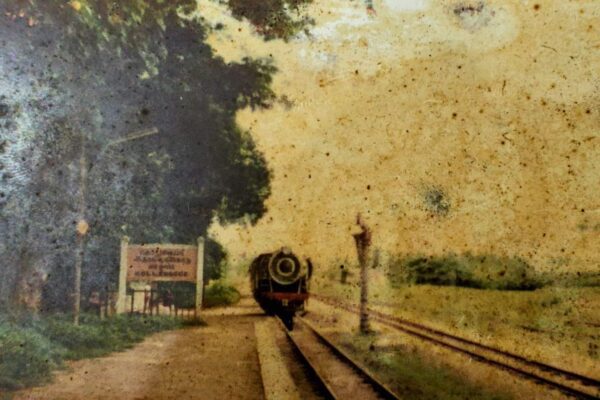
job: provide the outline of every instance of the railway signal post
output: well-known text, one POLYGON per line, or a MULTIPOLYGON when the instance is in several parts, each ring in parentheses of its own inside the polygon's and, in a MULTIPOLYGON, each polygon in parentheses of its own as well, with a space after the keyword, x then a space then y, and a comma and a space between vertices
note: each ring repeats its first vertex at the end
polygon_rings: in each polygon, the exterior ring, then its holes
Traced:
POLYGON ((368 293, 368 272, 367 268, 369 252, 372 236, 371 231, 364 221, 359 212, 356 223, 362 228, 360 232, 353 234, 355 240, 360 268, 360 280, 361 284, 360 297, 360 332, 365 334, 370 332, 370 328, 367 309, 368 293))

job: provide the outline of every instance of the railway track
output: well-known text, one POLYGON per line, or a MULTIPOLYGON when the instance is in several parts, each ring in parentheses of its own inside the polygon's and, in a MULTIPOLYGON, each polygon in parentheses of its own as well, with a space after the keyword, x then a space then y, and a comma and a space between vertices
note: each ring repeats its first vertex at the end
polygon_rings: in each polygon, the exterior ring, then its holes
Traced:
MULTIPOLYGON (((371 319, 410 335, 446 348, 469 356, 474 359, 504 370, 560 391, 565 394, 578 399, 600 399, 600 381, 596 379, 572 372, 487 345, 451 334, 425 325, 369 309, 369 315, 371 319)), ((357 314, 359 313, 359 307, 325 296, 312 294, 311 297, 324 303, 357 314)))
POLYGON ((379 399, 392 399, 396 400, 401 399, 364 368, 358 364, 341 349, 333 343, 307 320, 297 316, 295 329, 291 332, 281 323, 289 339, 305 364, 320 381, 329 399, 341 399, 358 398, 362 400, 379 399))

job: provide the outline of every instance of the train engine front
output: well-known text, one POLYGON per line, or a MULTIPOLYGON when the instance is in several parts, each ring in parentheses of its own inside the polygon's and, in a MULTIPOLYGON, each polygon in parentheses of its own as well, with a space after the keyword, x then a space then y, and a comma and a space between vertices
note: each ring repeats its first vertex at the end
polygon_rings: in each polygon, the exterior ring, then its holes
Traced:
POLYGON ((297 310, 302 310, 309 295, 308 291, 310 278, 312 274, 312 263, 308 258, 304 264, 287 247, 275 252, 262 254, 255 259, 250 266, 250 275, 253 294, 255 299, 265 312, 279 316, 289 329, 293 329, 293 317, 297 310))

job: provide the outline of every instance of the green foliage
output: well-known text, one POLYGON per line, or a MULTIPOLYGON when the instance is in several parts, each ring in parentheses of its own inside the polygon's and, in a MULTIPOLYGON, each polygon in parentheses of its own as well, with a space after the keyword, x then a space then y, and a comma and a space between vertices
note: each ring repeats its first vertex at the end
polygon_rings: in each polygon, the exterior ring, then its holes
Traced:
MULTIPOLYGON (((222 278, 227 260, 227 253, 221 244, 209 237, 205 243, 204 283, 206 284, 210 281, 222 278)), ((196 284, 192 282, 159 282, 159 290, 163 296, 169 291, 173 294, 173 305, 178 308, 193 308, 195 305, 196 284)))
MULTIPOLYGON (((7 218, 0 218, 0 251, 5 267, 0 274, 0 307, 12 308, 17 300, 33 308, 44 283, 42 306, 46 310, 67 310, 69 306, 75 245, 74 222, 83 217, 91 227, 84 241, 83 292, 113 290, 118 279, 119 238, 127 234, 134 243, 193 243, 217 216, 221 222, 256 221, 265 213, 264 201, 270 194, 270 172, 264 157, 249 134, 237 126, 235 115, 242 108, 268 108, 276 98, 270 84, 276 69, 271 61, 247 59, 227 64, 206 42, 207 22, 190 14, 197 8, 194 0, 161 1, 139 0, 81 0, 76 4, 43 0, 7 0, 0 3, 0 13, 7 22, 0 25, 4 53, 11 55, 0 60, 0 163, 6 171, 0 184, 0 209, 7 218), (77 194, 82 193, 80 156, 85 152, 87 177, 84 202, 81 206, 77 194), (27 287, 30 299, 18 300, 23 293, 20 287, 27 287), (144 137, 138 134, 152 131, 156 133, 144 137)), ((283 8, 294 9, 305 0, 288 0, 268 7, 288 15, 283 8)))
POLYGON ((207 287, 205 291, 204 303, 203 303, 205 307, 211 307, 224 306, 234 304, 238 302, 240 298, 240 293, 234 287, 227 285, 222 282, 218 281, 207 287))
POLYGON ((65 318, 61 320, 48 319, 38 326, 48 339, 57 344, 66 348, 66 357, 72 359, 78 359, 88 357, 100 356, 114 350, 121 349, 117 347, 120 342, 103 327, 95 324, 82 324, 79 326, 75 326, 65 318))
POLYGON ((159 291, 161 292, 161 296, 164 296, 167 291, 171 291, 173 298, 173 303, 174 307, 184 309, 191 308, 195 307, 196 284, 192 282, 159 282, 159 291))
POLYGON ((204 273, 203 275, 205 284, 212 280, 216 280, 221 278, 224 272, 227 258, 227 253, 221 244, 215 240, 209 237, 206 241, 205 246, 205 256, 204 273))
POLYGON ((390 279, 394 284, 403 283, 428 284, 446 286, 457 286, 486 289, 507 290, 533 290, 543 286, 543 280, 528 263, 519 257, 504 257, 492 255, 474 255, 468 253, 461 255, 451 255, 420 257, 413 256, 396 258, 390 267, 390 279))
POLYGON ((406 265, 410 281, 419 284, 427 283, 437 285, 445 285, 466 286, 473 281, 472 274, 461 265, 456 258, 451 256, 442 258, 418 258, 409 260, 406 265))
MULTIPOLYGON (((227 253, 220 243, 208 237, 205 247, 204 283, 208 285, 205 290, 203 303, 205 307, 210 307, 233 304, 239 300, 240 294, 236 289, 223 283, 222 281, 226 264, 227 257, 227 253)), ((165 295, 168 290, 173 294, 173 305, 178 308, 186 309, 195 307, 196 284, 191 282, 159 282, 159 289, 161 295, 165 295)))
POLYGON ((306 16, 301 15, 300 11, 302 6, 311 2, 311 0, 229 0, 228 5, 231 10, 233 15, 237 18, 246 18, 255 26, 257 31, 264 36, 266 40, 280 38, 286 40, 314 22, 306 16))
POLYGON ((61 364, 63 349, 35 330, 30 328, 25 328, 7 323, 0 322, 0 388, 17 389, 38 383, 47 381, 52 370, 61 364))
POLYGON ((542 274, 543 281, 555 286, 566 287, 600 287, 600 272, 592 271, 574 271, 576 272, 566 271, 561 273, 547 272, 542 274))
MULTIPOLYGON (((252 138, 248 132, 238 132, 240 136, 236 140, 236 147, 231 149, 226 156, 234 167, 227 170, 227 180, 231 182, 230 188, 224 194, 215 213, 221 223, 236 222, 245 222, 256 223, 261 216, 267 211, 263 201, 270 196, 270 183, 271 173, 262 154, 258 151, 252 138)), ((255 103, 252 95, 247 100, 251 105, 255 103)))
MULTIPOLYGON (((240 294, 234 287, 227 285, 221 281, 214 281, 204 289, 203 307, 211 307, 231 305, 239 301, 240 294)), ((166 282, 161 285, 161 290, 170 290, 173 294, 175 307, 184 309, 193 308, 195 305, 195 284, 187 282, 166 282)))
POLYGON ((0 321, 0 388, 16 389, 48 381, 53 369, 60 367, 63 359, 77 359, 102 356, 114 351, 123 350, 142 340, 145 336, 160 331, 178 328, 190 324, 190 322, 165 316, 139 316, 119 315, 103 320, 93 315, 83 314, 80 326, 74 326, 70 316, 65 314, 57 314, 40 319, 22 318, 19 322, 11 321, 0 321))

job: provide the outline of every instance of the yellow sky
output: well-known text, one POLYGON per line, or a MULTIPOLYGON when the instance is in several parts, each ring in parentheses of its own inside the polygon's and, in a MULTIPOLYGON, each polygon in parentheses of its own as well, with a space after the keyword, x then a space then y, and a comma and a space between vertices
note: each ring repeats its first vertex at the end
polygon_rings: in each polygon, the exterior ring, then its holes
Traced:
POLYGON ((472 1, 374 0, 376 16, 368 15, 361 1, 335 0, 317 1, 306 10, 317 21, 309 36, 303 35, 288 42, 276 41, 264 42, 246 22, 233 20, 225 9, 210 0, 199 0, 199 13, 212 23, 223 22, 226 28, 210 35, 209 43, 225 60, 236 61, 245 56, 271 57, 279 70, 272 85, 277 95, 289 99, 266 111, 240 111, 237 122, 253 135, 273 171, 272 196, 267 200, 268 212, 255 227, 213 225, 212 233, 225 245, 233 257, 250 256, 285 245, 323 264, 338 258, 356 259, 351 233, 357 211, 362 213, 374 230, 374 245, 390 252, 433 254, 470 251, 523 256, 540 268, 598 269, 600 242, 600 137, 600 1, 472 1), (426 204, 426 192, 434 187, 443 191, 451 208, 446 216, 433 214, 426 204))

